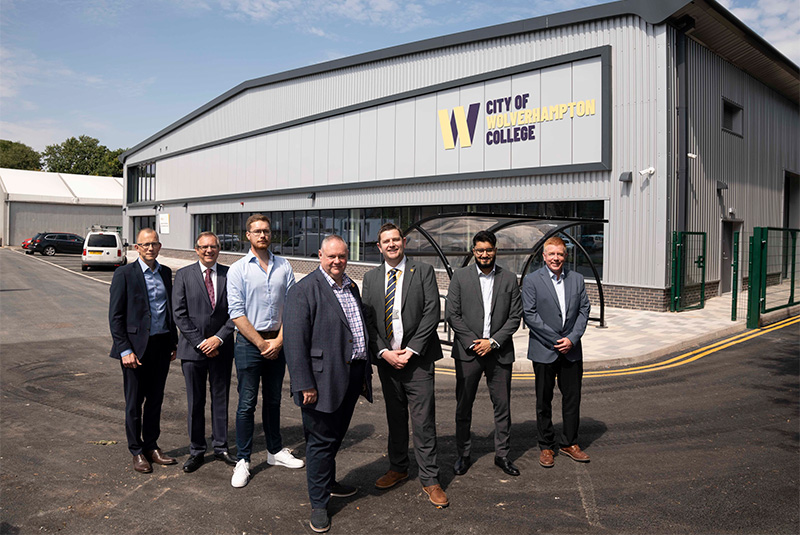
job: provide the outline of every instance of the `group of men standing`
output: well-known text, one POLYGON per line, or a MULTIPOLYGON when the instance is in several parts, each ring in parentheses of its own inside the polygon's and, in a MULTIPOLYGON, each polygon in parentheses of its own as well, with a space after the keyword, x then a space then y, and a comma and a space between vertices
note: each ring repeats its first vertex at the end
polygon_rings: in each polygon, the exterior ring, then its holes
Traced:
MULTIPOLYGON (((112 281, 109 318, 113 340, 111 356, 121 360, 126 404, 126 433, 135 471, 152 472, 151 463, 176 464, 158 446, 160 411, 170 361, 179 356, 187 387, 190 456, 182 468, 189 473, 203 465, 206 451, 205 422, 206 384, 211 391, 212 441, 215 458, 235 466, 231 484, 238 488, 248 484, 257 398, 262 386, 262 419, 270 464, 305 469, 312 510, 310 526, 316 533, 329 530, 328 500, 353 495, 357 489, 337 481, 335 460, 360 395, 372 402, 372 365, 377 369, 385 402, 388 430, 388 470, 374 484, 385 491, 409 477, 409 416, 420 483, 433 506, 446 508, 450 501, 439 483, 434 390, 435 362, 443 356, 437 330, 441 312, 438 287, 433 267, 405 256, 406 240, 397 226, 388 222, 379 229, 376 241, 384 262, 363 276, 363 299, 356 284, 345 273, 349 253, 347 243, 336 234, 325 237, 319 250, 320 268, 297 282, 289 262, 270 253, 270 219, 257 213, 245 223, 251 251, 228 268, 216 263, 220 245, 214 233, 202 232, 194 247, 200 261, 178 270, 173 289, 171 271, 156 261, 160 247, 156 231, 143 229, 137 238, 138 261, 117 270, 112 281), (292 397, 301 410, 306 446, 305 463, 283 446, 280 430, 280 395, 286 367, 290 372, 292 397), (232 363, 236 364, 239 399, 236 415, 237 459, 228 452, 227 417, 232 363)), ((490 231, 480 231, 471 240, 475 263, 454 272, 448 292, 445 316, 455 335, 452 352, 456 370, 456 475, 463 475, 471 468, 471 413, 481 377, 485 376, 495 415, 495 464, 509 476, 521 474, 510 458, 510 390, 514 357, 513 336, 523 318, 530 330, 528 354, 536 373, 537 419, 541 466, 553 467, 556 448, 551 406, 556 379, 563 398, 563 429, 560 452, 581 463, 590 460, 577 444, 582 366, 581 338, 588 322, 589 304, 581 274, 565 269, 566 245, 557 237, 544 243, 544 266, 524 278, 521 293, 516 275, 496 264, 497 238, 490 231)))

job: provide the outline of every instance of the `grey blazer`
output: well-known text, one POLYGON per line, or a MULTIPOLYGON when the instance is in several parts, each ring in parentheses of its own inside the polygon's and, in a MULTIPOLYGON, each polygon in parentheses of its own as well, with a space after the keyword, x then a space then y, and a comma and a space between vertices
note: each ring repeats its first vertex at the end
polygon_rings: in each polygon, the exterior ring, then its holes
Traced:
MULTIPOLYGON (((418 353, 423 363, 432 363, 443 357, 440 340, 436 331, 440 317, 439 293, 433 268, 430 264, 415 261, 407 257, 403 277, 401 311, 404 335, 400 346, 410 348, 418 353)), ((370 332, 370 342, 372 353, 376 363, 380 362, 377 358, 380 351, 391 348, 386 337, 386 327, 382 317, 385 304, 385 293, 384 286, 385 268, 383 263, 366 273, 363 280, 364 302, 368 328, 370 332)))
MULTIPOLYGON (((484 305, 477 266, 473 264, 455 271, 451 280, 447 297, 445 316, 455 334, 452 355, 454 359, 465 361, 473 360, 478 355, 470 347, 474 340, 483 338, 484 305)), ((516 275, 496 264, 492 295, 490 336, 501 346, 491 351, 488 356, 493 356, 502 364, 512 363, 515 359, 513 336, 519 327, 522 314, 522 306, 519 287, 516 275)))
POLYGON ((177 349, 177 358, 184 360, 203 360, 207 357, 196 347, 205 339, 215 335, 224 341, 219 349, 221 357, 233 355, 233 339, 234 323, 229 319, 227 296, 227 266, 217 264, 217 281, 215 298, 216 302, 213 312, 206 288, 202 269, 197 262, 178 270, 173 284, 172 303, 175 322, 181 333, 177 349))
POLYGON ((567 336, 574 346, 565 356, 570 361, 582 361, 582 351, 581 338, 586 330, 590 309, 590 304, 585 288, 584 280, 581 274, 564 268, 564 276, 566 311, 561 311, 556 292, 551 279, 549 269, 545 266, 526 276, 523 281, 522 294, 524 321, 530 330, 529 336, 528 359, 540 363, 551 363, 557 360, 559 353, 553 348, 557 340, 567 336), (562 328, 562 313, 566 319, 562 328))

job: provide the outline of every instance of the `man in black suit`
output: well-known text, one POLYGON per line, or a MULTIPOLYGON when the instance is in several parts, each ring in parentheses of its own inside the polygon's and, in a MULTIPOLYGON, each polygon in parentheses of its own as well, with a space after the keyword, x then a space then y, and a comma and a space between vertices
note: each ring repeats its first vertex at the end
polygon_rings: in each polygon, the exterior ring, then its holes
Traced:
POLYGON ((489 231, 480 231, 473 238, 472 247, 475 263, 454 272, 448 291, 446 310, 446 318, 456 335, 452 350, 456 371, 456 441, 458 457, 453 469, 456 475, 464 475, 470 466, 472 408, 481 377, 485 375, 494 410, 495 430, 495 464, 509 475, 518 476, 520 471, 508 458, 511 420, 510 413, 510 389, 513 363, 515 359, 513 336, 519 326, 522 315, 520 292, 516 276, 495 263, 497 251, 495 235, 489 231))
POLYGON ((346 497, 355 494, 357 488, 337 483, 335 458, 349 425, 359 394, 372 403, 371 370, 369 362, 367 333, 358 288, 345 273, 349 253, 347 245, 341 237, 331 234, 324 239, 319 250, 320 268, 305 277, 288 290, 284 312, 284 349, 291 380, 291 390, 295 402, 301 409, 306 442, 306 464, 308 489, 312 510, 310 525, 315 532, 325 532, 331 527, 327 509, 330 497, 346 497))
POLYGON ((145 228, 138 233, 136 247, 140 257, 137 261, 117 269, 113 277, 110 289, 109 318, 110 329, 113 340, 110 357, 121 360, 126 407, 125 411, 126 433, 129 450, 133 456, 133 467, 137 472, 152 473, 151 463, 165 465, 176 464, 177 460, 165 455, 158 446, 157 441, 160 434, 160 417, 165 385, 170 363, 176 356, 175 351, 178 337, 172 314, 171 300, 172 280, 171 270, 156 261, 161 246, 158 235, 153 229, 145 228))
POLYGON ((421 483, 432 504, 440 508, 450 504, 438 481, 437 446, 435 415, 434 383, 435 361, 442 358, 442 349, 436 330, 440 316, 439 294, 433 267, 429 264, 416 262, 404 255, 406 240, 397 226, 387 222, 379 229, 377 245, 385 262, 366 273, 363 281, 364 301, 373 360, 378 370, 386 405, 388 436, 389 469, 374 485, 379 489, 388 489, 408 477, 409 458, 408 451, 409 434, 408 430, 409 410, 413 432, 413 443, 421 483))
POLYGON ((175 321, 180 332, 177 355, 180 360, 186 384, 188 407, 188 427, 190 439, 190 456, 183 466, 183 470, 188 473, 195 471, 203 464, 206 449, 205 426, 205 409, 207 381, 210 386, 212 422, 212 445, 217 458, 235 467, 236 461, 229 455, 227 438, 228 424, 228 409, 233 353, 233 322, 229 319, 226 286, 228 267, 217 264, 220 248, 218 237, 213 232, 202 232, 196 240, 195 251, 200 261, 180 269, 176 273, 173 292, 173 309, 175 321))

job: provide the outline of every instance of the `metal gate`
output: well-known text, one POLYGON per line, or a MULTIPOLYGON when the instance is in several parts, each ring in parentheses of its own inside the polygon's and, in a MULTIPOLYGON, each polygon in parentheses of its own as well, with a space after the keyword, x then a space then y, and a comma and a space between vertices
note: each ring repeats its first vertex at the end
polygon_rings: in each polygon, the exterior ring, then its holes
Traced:
POLYGON ((672 280, 670 309, 674 312, 695 309, 702 309, 705 303, 706 255, 706 232, 700 232, 674 231, 673 236, 672 259, 672 280))
POLYGON ((747 328, 759 328, 761 314, 800 304, 800 248, 797 243, 800 229, 755 227, 750 244, 751 265, 748 281, 748 303, 747 328))

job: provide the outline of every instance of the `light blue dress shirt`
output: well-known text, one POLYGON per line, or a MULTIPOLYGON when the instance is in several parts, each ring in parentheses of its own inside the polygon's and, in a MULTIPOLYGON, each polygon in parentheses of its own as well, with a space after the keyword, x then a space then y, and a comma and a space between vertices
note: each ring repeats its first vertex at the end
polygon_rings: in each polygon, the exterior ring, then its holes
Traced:
MULTIPOLYGON (((145 280, 151 318, 149 336, 167 333, 169 332, 167 322, 167 305, 168 305, 166 288, 160 274, 161 266, 156 260, 154 270, 152 270, 139 258, 137 261, 139 266, 142 270, 145 280)), ((131 350, 127 350, 119 354, 123 357, 134 352, 131 350)))
POLYGON ((269 264, 267 272, 262 268, 257 257, 251 250, 242 258, 233 263, 228 270, 227 281, 227 293, 230 319, 246 316, 257 331, 276 331, 281 328, 284 305, 287 291, 296 283, 291 264, 285 259, 269 252, 269 264))

